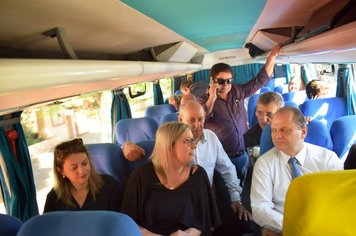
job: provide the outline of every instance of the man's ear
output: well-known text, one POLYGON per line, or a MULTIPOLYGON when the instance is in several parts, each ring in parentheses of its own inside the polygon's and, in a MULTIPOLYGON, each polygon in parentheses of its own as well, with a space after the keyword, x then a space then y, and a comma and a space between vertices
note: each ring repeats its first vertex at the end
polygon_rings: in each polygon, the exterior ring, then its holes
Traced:
POLYGON ((182 121, 182 118, 180 114, 178 116, 178 120, 180 123, 184 123, 182 121))
POLYGON ((306 125, 305 127, 303 127, 301 131, 302 131, 302 137, 301 135, 302 139, 305 139, 307 135, 307 131, 308 129, 306 125))

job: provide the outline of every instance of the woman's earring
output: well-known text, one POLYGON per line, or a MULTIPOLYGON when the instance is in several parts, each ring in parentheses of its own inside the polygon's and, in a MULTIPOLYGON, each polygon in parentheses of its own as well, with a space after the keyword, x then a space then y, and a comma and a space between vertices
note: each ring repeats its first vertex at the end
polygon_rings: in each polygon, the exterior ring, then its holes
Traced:
POLYGON ((65 175, 61 176, 63 177, 63 179, 67 177, 65 175))

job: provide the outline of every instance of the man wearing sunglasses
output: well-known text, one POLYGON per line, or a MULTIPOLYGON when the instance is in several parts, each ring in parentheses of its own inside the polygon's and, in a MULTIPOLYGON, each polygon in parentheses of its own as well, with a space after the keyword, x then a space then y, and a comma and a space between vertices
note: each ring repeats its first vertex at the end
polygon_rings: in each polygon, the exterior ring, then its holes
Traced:
POLYGON ((247 157, 244 150, 245 150, 243 135, 247 130, 244 105, 244 99, 268 83, 273 73, 274 63, 281 45, 277 45, 273 49, 268 58, 264 67, 259 72, 257 77, 244 84, 232 84, 233 80, 233 72, 232 67, 224 63, 220 63, 216 64, 211 68, 210 73, 211 86, 207 91, 198 97, 198 101, 204 106, 207 114, 205 128, 212 130, 217 135, 227 154, 235 165, 237 169, 238 178, 241 180, 241 186, 243 187, 247 171, 247 157))

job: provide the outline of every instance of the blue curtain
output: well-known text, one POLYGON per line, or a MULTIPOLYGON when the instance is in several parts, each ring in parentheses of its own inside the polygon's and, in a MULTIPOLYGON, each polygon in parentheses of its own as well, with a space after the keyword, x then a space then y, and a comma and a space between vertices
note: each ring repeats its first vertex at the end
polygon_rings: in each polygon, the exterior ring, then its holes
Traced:
POLYGON ((203 80, 209 84, 210 82, 210 69, 206 70, 204 70, 198 71, 194 73, 193 74, 193 81, 195 82, 199 82, 197 81, 203 80))
POLYGON ((344 97, 347 101, 347 105, 348 115, 355 115, 356 113, 356 95, 355 78, 353 74, 353 71, 349 67, 341 68, 341 66, 338 70, 337 87, 336 97, 344 97))
POLYGON ((113 143, 117 143, 115 141, 115 132, 116 124, 119 120, 128 118, 132 118, 131 109, 125 94, 123 93, 123 89, 112 90, 112 98, 111 117, 112 135, 112 139, 113 143))
POLYGON ((301 77, 306 85, 307 83, 308 85, 308 80, 309 82, 308 78, 307 73, 305 66, 301 66, 301 77))
MULTIPOLYGON (((256 77, 261 68, 265 65, 263 64, 257 64, 253 64, 234 66, 232 67, 234 74, 234 79, 233 84, 243 84, 256 77)), ((196 72, 193 75, 193 81, 196 82, 203 80, 208 83, 210 82, 210 69, 208 70, 204 70, 196 72)))
POLYGON ((287 64, 285 65, 286 79, 286 84, 289 84, 289 82, 292 76, 290 65, 291 64, 287 64))
POLYGON ((162 91, 160 86, 159 81, 157 83, 153 83, 153 87, 154 101, 154 105, 157 105, 164 104, 163 96, 162 91))
MULTIPOLYGON (((3 127, 0 127, 0 151, 1 165, 0 176, 5 206, 7 214, 14 216, 24 222, 30 218, 38 214, 38 208, 36 198, 36 192, 30 156, 24 132, 21 123, 15 123, 13 126, 15 131, 18 133, 18 137, 15 141, 18 160, 17 159, 3 127)), ((17 118, 21 117, 22 110, 21 112, 12 113, 12 118, 17 118)), ((3 116, 0 116, 0 121, 3 120, 3 116)))

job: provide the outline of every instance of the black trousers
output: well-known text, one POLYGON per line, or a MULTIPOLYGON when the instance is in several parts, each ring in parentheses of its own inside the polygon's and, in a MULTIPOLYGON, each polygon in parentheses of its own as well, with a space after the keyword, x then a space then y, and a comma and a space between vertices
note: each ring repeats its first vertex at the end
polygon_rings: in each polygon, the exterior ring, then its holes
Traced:
POLYGON ((224 201, 216 197, 216 201, 222 223, 223 224, 218 227, 212 232, 212 235, 217 236, 238 236, 242 235, 246 233, 252 232, 252 221, 246 221, 243 219, 239 220, 238 216, 238 212, 234 213, 230 205, 228 204, 224 201))

